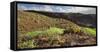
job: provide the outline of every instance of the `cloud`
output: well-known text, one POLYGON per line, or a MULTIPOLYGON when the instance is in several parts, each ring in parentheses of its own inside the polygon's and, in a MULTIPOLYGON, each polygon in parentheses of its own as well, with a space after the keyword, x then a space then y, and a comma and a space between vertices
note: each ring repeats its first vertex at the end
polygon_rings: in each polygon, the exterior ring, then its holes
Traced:
POLYGON ((50 8, 52 8, 54 12, 67 12, 69 8, 70 9, 72 7, 64 6, 53 6, 50 8))
POLYGON ((28 8, 22 5, 18 5, 18 10, 28 10, 28 8))
POLYGON ((52 6, 45 5, 44 6, 43 10, 46 11, 52 11, 54 10, 50 7, 52 6))
POLYGON ((68 14, 68 12, 78 13, 91 14, 96 14, 96 8, 86 7, 72 7, 66 10, 68 14))
POLYGON ((39 5, 39 4, 18 4, 18 10, 36 10, 36 11, 49 11, 49 12, 65 12, 65 13, 73 12, 73 13, 86 13, 87 14, 87 13, 95 13, 96 9, 95 8, 90 8, 90 7, 76 7, 76 6, 58 6, 58 5, 55 6, 55 5, 39 5), (93 10, 93 12, 91 12, 93 10), (90 10, 91 10, 91 11, 90 10), (89 12, 88 12, 89 11, 89 12))
POLYGON ((91 9, 95 9, 94 8, 84 7, 71 7, 73 8, 69 9, 69 11, 76 12, 86 11, 91 9))

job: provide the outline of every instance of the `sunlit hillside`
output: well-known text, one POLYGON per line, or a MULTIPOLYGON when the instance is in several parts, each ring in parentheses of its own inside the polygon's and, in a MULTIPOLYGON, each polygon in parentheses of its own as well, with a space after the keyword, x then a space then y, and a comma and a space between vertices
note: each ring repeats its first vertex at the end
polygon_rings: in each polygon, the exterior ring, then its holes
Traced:
MULTIPOLYGON (((51 13, 40 11, 42 12, 36 12, 36 11, 34 12, 30 11, 32 12, 28 11, 18 11, 18 19, 17 17, 18 23, 18 42, 17 40, 18 44, 18 48, 22 49, 25 48, 37 48, 42 47, 40 48, 47 47, 52 47, 67 46, 85 45, 92 45, 96 44, 96 27, 93 26, 91 29, 91 26, 89 26, 81 24, 83 22, 84 23, 82 20, 80 24, 78 24, 80 21, 77 22, 77 21, 70 20, 73 18, 69 18, 67 13, 67 15, 64 15, 64 13, 60 14, 62 15, 55 13, 51 13)), ((92 23, 94 21, 89 21, 89 22, 87 21, 88 24, 92 23)), ((74 18, 74 15, 73 16, 74 18)))

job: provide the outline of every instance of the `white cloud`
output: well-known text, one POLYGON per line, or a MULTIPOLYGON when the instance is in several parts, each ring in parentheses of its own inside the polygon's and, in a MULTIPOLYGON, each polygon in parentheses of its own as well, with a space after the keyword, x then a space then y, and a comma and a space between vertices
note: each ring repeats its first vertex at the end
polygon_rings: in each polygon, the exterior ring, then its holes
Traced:
POLYGON ((45 5, 43 10, 46 11, 52 11, 54 10, 50 7, 52 6, 45 5))
POLYGON ((85 13, 87 11, 87 13, 86 14, 90 12, 90 10, 93 11, 95 13, 96 10, 95 8, 90 8, 90 7, 73 7, 71 9, 68 9, 68 12, 74 12, 74 13, 85 13), (88 12, 89 11, 89 12, 88 12))
POLYGON ((18 4, 18 10, 27 10, 28 8, 24 6, 19 6, 18 4))
POLYGON ((61 6, 47 5, 34 5, 32 6, 31 4, 31 7, 28 7, 24 5, 18 5, 18 10, 33 10, 40 11, 44 11, 57 12, 63 12, 67 13, 71 12, 75 13, 79 13, 90 14, 88 13, 92 14, 96 13, 96 9, 94 8, 86 7, 82 7, 68 6, 61 6))

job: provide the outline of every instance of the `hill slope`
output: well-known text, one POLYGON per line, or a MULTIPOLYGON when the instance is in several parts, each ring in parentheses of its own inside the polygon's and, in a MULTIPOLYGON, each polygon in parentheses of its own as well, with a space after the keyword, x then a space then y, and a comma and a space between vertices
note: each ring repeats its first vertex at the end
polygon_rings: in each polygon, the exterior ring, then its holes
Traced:
POLYGON ((96 14, 89 14, 75 13, 60 13, 52 12, 48 12, 44 11, 46 12, 42 11, 37 11, 29 10, 25 10, 28 12, 34 12, 44 15, 49 16, 55 18, 61 18, 66 19, 72 21, 72 22, 82 26, 91 27, 95 28, 96 26, 96 14), (91 19, 91 20, 90 21, 90 19, 91 19))
MULTIPOLYGON (((85 31, 81 29, 82 27, 76 24, 69 20, 64 18, 64 16, 62 16, 63 14, 60 15, 59 13, 59 15, 55 13, 40 12, 36 12, 22 11, 18 11, 18 19, 17 17, 18 21, 18 38, 17 36, 18 40, 18 48, 22 49, 25 48, 33 48, 48 47, 53 47, 66 46, 70 46, 85 45, 95 45, 96 43, 96 36, 92 36, 82 31, 85 31), (29 36, 30 35, 32 36, 29 36)), ((96 31, 90 30, 92 29, 84 28, 89 32, 93 31, 92 32, 94 33, 96 31)))
POLYGON ((80 28, 78 25, 68 20, 62 18, 62 15, 60 18, 60 15, 57 19, 55 15, 53 16, 55 17, 52 17, 45 15, 35 12, 31 12, 19 11, 18 14, 18 29, 21 30, 28 32, 29 31, 42 30, 48 29, 48 28, 52 27, 56 27, 66 29, 73 27, 71 28, 80 28), (42 28, 42 29, 41 30, 41 28, 42 28))

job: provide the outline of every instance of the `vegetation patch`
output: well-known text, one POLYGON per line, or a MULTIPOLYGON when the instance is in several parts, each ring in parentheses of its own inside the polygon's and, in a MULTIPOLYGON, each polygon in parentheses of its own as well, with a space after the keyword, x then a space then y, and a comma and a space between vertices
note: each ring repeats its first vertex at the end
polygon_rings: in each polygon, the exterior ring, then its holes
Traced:
POLYGON ((86 33, 93 36, 96 36, 96 29, 95 28, 91 28, 83 27, 82 30, 86 33))
POLYGON ((53 27, 52 27, 48 29, 43 31, 37 31, 29 32, 26 34, 32 37, 32 36, 45 35, 49 35, 47 36, 51 35, 55 35, 62 34, 64 33, 64 29, 53 27))
POLYGON ((27 40, 29 41, 19 43, 18 46, 18 47, 22 49, 25 48, 33 48, 37 46, 36 43, 31 40, 27 40))

